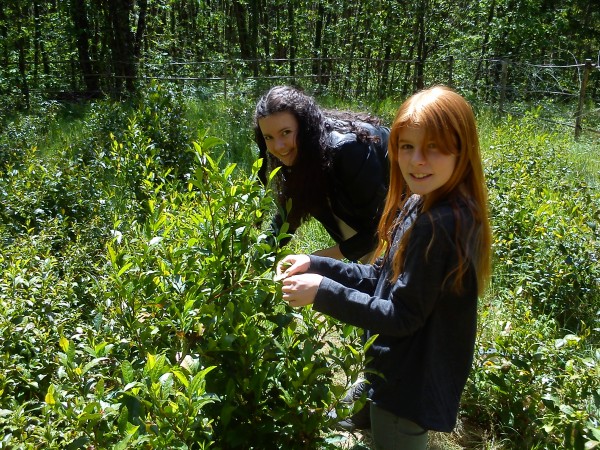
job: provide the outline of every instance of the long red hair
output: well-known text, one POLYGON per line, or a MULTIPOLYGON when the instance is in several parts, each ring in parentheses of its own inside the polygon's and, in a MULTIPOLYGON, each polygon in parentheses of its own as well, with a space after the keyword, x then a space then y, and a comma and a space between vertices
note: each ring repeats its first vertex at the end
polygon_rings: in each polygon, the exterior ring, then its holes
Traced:
MULTIPOLYGON (((390 185, 378 231, 381 240, 375 255, 390 251, 392 237, 398 214, 412 194, 401 173, 398 162, 398 137, 401 130, 406 127, 418 127, 426 130, 427 138, 436 142, 442 150, 457 155, 454 172, 448 181, 441 187, 426 196, 423 200, 421 212, 426 213, 436 204, 443 200, 460 200, 469 206, 473 217, 473 226, 468 230, 464 230, 459 215, 455 215, 457 222, 456 240, 466 233, 474 233, 473 245, 466 249, 459 245, 459 263, 454 273, 453 286, 457 291, 462 287, 463 277, 467 270, 469 261, 474 265, 477 276, 479 294, 482 294, 491 274, 491 244, 492 240, 488 214, 488 199, 481 159, 479 141, 474 113, 469 103, 460 95, 450 88, 443 86, 437 86, 415 93, 401 105, 392 124, 388 148, 390 163, 390 185)), ((404 254, 410 235, 410 230, 404 236, 393 258, 393 280, 397 279, 403 268, 404 254)))

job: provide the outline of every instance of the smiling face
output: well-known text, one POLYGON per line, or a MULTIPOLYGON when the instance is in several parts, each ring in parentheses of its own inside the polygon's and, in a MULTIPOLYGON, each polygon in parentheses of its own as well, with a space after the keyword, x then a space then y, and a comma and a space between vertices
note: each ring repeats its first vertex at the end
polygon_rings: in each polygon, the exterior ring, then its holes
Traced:
POLYGON ((398 163, 403 177, 413 193, 423 196, 427 195, 444 185, 451 177, 455 169, 457 156, 448 152, 448 149, 440 148, 436 142, 426 137, 425 129, 418 127, 403 127, 398 134, 398 163))
POLYGON ((280 112, 258 119, 258 124, 265 140, 267 149, 272 155, 278 159, 286 166, 292 166, 296 161, 298 154, 297 144, 298 122, 292 113, 286 111, 280 112))

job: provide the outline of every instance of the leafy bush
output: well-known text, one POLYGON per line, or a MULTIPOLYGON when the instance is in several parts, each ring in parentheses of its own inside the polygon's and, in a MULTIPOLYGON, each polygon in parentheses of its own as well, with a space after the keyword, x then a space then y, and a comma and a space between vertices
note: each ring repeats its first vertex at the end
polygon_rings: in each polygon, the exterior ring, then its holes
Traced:
MULTIPOLYGON (((270 197, 256 181, 249 135, 238 124, 251 113, 243 98, 211 108, 208 102, 196 111, 181 110, 178 94, 159 86, 147 89, 154 94, 127 104, 95 103, 61 135, 55 120, 62 112, 47 104, 43 114, 6 119, 0 139, 3 154, 0 183, 0 448, 320 448, 334 446, 337 436, 327 431, 331 411, 346 415, 338 400, 362 370, 364 353, 355 329, 306 310, 293 312, 280 300, 279 286, 272 281, 272 267, 284 251, 271 247, 259 224, 271 211, 270 197), (202 124, 220 124, 231 131, 232 147, 200 131, 197 144, 192 144, 189 117, 202 124)), ((483 133, 494 234, 495 269, 491 290, 482 302, 478 351, 462 406, 466 416, 523 448, 593 448, 599 444, 598 321, 598 196, 596 175, 581 176, 567 139, 539 129, 533 116, 490 123, 483 133)), ((285 251, 312 251, 330 238, 314 223, 307 223, 285 251)))
POLYGON ((534 312, 556 318, 562 326, 576 331, 581 322, 591 325, 597 322, 600 309, 600 264, 598 260, 600 253, 600 194, 581 180, 566 156, 567 141, 559 136, 539 133, 530 116, 518 122, 511 118, 497 130, 493 152, 496 157, 487 163, 487 175, 490 191, 491 214, 495 239, 495 257, 494 284, 510 291, 518 291, 521 298, 532 306, 534 312))
POLYGON ((600 354, 597 349, 598 314, 600 310, 600 276, 598 228, 600 217, 598 192, 581 181, 584 177, 580 176, 566 157, 568 141, 560 136, 543 133, 534 124, 532 115, 520 120, 509 118, 486 139, 493 147, 486 165, 494 236, 494 272, 492 286, 481 308, 479 347, 463 404, 467 416, 478 423, 489 424, 510 442, 519 442, 519 448, 593 449, 600 444, 600 391, 598 383, 600 371, 600 354))
MULTIPOLYGON (((508 322, 486 322, 490 335, 480 342, 482 351, 477 355, 465 398, 463 407, 471 419, 483 424, 495 424, 497 432, 511 442, 520 441, 519 448, 589 449, 600 445, 600 391, 598 387, 600 372, 600 353, 591 342, 591 330, 586 329, 579 335, 561 333, 552 320, 545 317, 535 317, 521 305, 513 310, 514 316, 504 316, 508 322)), ((506 298, 507 302, 512 301, 516 304, 515 299, 506 298)))
MULTIPOLYGON (((0 284, 1 305, 6 318, 1 323, 3 376, 0 380, 0 429, 3 433, 3 444, 16 448, 313 448, 328 446, 324 430, 332 420, 330 412, 349 413, 339 402, 349 384, 356 380, 362 368, 364 353, 356 348, 356 330, 316 316, 309 310, 295 314, 280 301, 279 287, 271 278, 277 255, 258 225, 271 208, 271 201, 255 178, 260 163, 254 165, 251 177, 237 176, 235 164, 222 164, 207 152, 221 141, 207 137, 194 147, 195 166, 187 182, 168 181, 165 172, 151 178, 146 166, 134 173, 146 188, 146 214, 142 220, 131 215, 115 216, 104 267, 96 260, 95 279, 80 293, 77 281, 76 246, 65 246, 58 259, 38 246, 28 247, 31 254, 49 254, 40 264, 29 265, 29 255, 11 247, 2 262, 15 273, 0 284), (21 289, 35 283, 45 285, 44 290, 21 289), (13 355, 21 355, 13 368, 13 355), (27 269, 19 270, 27 262, 27 269)), ((126 145, 113 141, 112 177, 99 178, 129 191, 128 170, 138 163, 135 132, 125 136, 126 145)), ((67 232, 62 221, 44 221, 35 236, 48 234, 47 245, 67 232)))
POLYGON ((321 431, 329 419, 328 415, 347 385, 332 387, 334 358, 349 374, 350 382, 356 378, 362 356, 360 352, 344 355, 336 348, 325 354, 326 338, 331 332, 327 321, 318 321, 307 311, 304 316, 292 313, 278 302, 278 289, 271 279, 275 258, 266 236, 255 226, 270 209, 271 201, 265 198, 256 180, 257 164, 250 179, 236 181, 233 175, 235 164, 229 164, 220 172, 219 164, 206 153, 200 152, 196 154, 201 164, 190 179, 187 193, 168 195, 159 203, 154 204, 147 224, 134 233, 123 231, 117 241, 109 247, 114 284, 109 302, 111 307, 103 312, 129 336, 131 352, 139 355, 164 349, 169 360, 179 362, 191 358, 203 367, 216 367, 207 378, 206 391, 214 394, 214 402, 206 407, 206 417, 210 417, 217 446, 227 448, 312 448, 322 439, 321 431))

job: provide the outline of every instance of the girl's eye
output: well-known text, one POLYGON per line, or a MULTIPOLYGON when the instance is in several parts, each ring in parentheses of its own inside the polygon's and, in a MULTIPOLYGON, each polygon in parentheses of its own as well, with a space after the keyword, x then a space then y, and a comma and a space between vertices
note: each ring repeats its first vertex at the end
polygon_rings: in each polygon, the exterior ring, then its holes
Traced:
POLYGON ((266 141, 273 139, 269 136, 263 136, 265 141, 266 141))
POLYGON ((410 144, 405 143, 400 145, 400 150, 407 151, 411 150, 414 147, 410 144))
POLYGON ((288 135, 291 131, 289 130, 283 130, 282 132, 282 136, 284 136, 288 135))

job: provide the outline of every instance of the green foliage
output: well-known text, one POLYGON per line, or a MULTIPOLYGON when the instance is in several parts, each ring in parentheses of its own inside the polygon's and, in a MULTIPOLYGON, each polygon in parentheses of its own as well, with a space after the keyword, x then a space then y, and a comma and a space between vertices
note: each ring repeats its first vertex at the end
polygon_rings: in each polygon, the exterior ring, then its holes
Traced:
POLYGON ((598 260, 600 245, 598 238, 600 231, 600 194, 588 185, 566 157, 568 141, 558 136, 541 133, 536 130, 531 116, 518 122, 512 117, 495 131, 494 158, 487 162, 487 177, 490 189, 491 216, 493 224, 495 261, 494 284, 513 292, 530 305, 535 313, 552 316, 564 327, 576 330, 580 322, 591 324, 597 321, 600 308, 600 264, 598 260))
MULTIPOLYGON (((481 350, 476 359, 463 404, 464 411, 471 419, 483 423, 493 423, 499 432, 511 442, 520 441, 519 448, 536 448, 575 449, 594 448, 600 444, 600 427, 598 421, 600 413, 600 389, 598 383, 600 372, 600 353, 593 343, 592 330, 585 328, 579 335, 562 333, 547 317, 535 317, 527 310, 526 303, 515 303, 512 315, 502 316, 506 322, 491 320, 484 314, 489 335, 480 342, 481 350)), ((515 300, 507 297, 506 302, 515 300)))
MULTIPOLYGON (((60 125, 69 112, 55 104, 44 105, 40 113, 6 119, 0 138, 0 244, 0 448, 324 448, 334 446, 337 438, 329 432, 330 412, 346 415, 338 400, 363 369, 365 347, 360 344, 359 331, 307 310, 291 310, 280 299, 279 285, 272 281, 272 267, 285 251, 311 251, 330 242, 316 222, 306 223, 285 250, 274 248, 262 229, 273 209, 271 194, 255 181, 260 162, 253 163, 250 132, 239 125, 252 113, 245 99, 194 105, 166 87, 150 86, 147 96, 119 104, 98 102, 85 109, 61 135, 60 125), (231 146, 203 131, 191 133, 193 122, 214 128, 234 142, 231 146)), ((536 125, 536 110, 526 118, 502 121, 480 114, 494 235, 494 275, 491 290, 482 302, 478 350, 463 404, 463 416, 522 448, 595 448, 600 440, 598 425, 600 405, 598 338, 599 276, 597 162, 593 143, 583 148, 536 125)))
POLYGON ((484 139, 488 159, 486 163, 494 238, 494 270, 492 286, 481 309, 480 334, 474 368, 462 405, 468 418, 481 424, 488 424, 509 441, 520 443, 518 448, 550 448, 571 449, 596 448, 599 444, 600 387, 598 383, 600 371, 600 354, 597 350, 598 313, 600 309, 599 285, 600 279, 598 224, 600 217, 598 192, 583 181, 586 177, 567 158, 570 141, 535 126, 533 114, 521 120, 509 118, 484 139))
MULTIPOLYGON (((483 0, 474 2, 435 0, 399 3, 395 0, 382 0, 359 2, 344 0, 318 2, 300 0, 284 5, 279 1, 252 2, 236 0, 223 0, 216 3, 155 0, 150 2, 7 2, 0 15, 0 117, 29 108, 37 95, 71 101, 101 93, 119 99, 125 90, 130 94, 148 79, 174 80, 183 89, 203 95, 209 92, 231 93, 286 82, 348 98, 399 95, 406 95, 421 84, 449 82, 448 57, 454 57, 452 81, 455 85, 486 98, 496 97, 500 80, 498 59, 517 61, 511 69, 511 84, 539 98, 546 93, 564 93, 570 96, 579 89, 575 70, 551 70, 552 88, 536 89, 540 73, 519 63, 572 65, 590 58, 596 61, 600 34, 600 12, 593 1, 552 2, 537 0, 483 0)), ((597 76, 590 85, 598 86, 597 76)))
POLYGON ((207 391, 214 394, 215 402, 207 406, 205 414, 213 421, 213 439, 224 448, 256 448, 312 448, 319 441, 323 425, 330 420, 327 415, 345 389, 345 384, 332 392, 333 358, 355 379, 358 373, 353 367, 360 363, 360 352, 342 356, 339 350, 323 353, 331 327, 317 320, 307 311, 305 315, 293 314, 279 302, 278 288, 272 279, 274 256, 265 236, 255 225, 271 209, 271 201, 265 197, 255 178, 259 165, 255 164, 251 178, 239 181, 234 176, 235 164, 230 164, 220 171, 218 162, 203 150, 220 142, 209 138, 201 145, 196 145, 196 155, 200 164, 190 178, 185 192, 165 194, 160 202, 151 202, 151 214, 144 226, 131 230, 118 231, 118 237, 109 247, 113 285, 109 309, 103 312, 129 336, 131 352, 141 355, 167 348, 167 358, 179 362, 191 357, 204 367, 217 367, 207 379, 207 391))
MULTIPOLYGON (((250 176, 238 173, 236 165, 212 157, 222 140, 204 135, 192 146, 188 176, 177 178, 157 154, 158 148, 133 116, 119 136, 110 135, 109 146, 84 157, 71 146, 43 164, 37 149, 31 149, 1 178, 4 210, 0 233, 5 243, 0 261, 3 275, 0 284, 0 433, 3 445, 15 448, 249 448, 312 448, 328 446, 324 430, 331 421, 330 412, 349 413, 338 401, 362 369, 364 350, 358 349, 355 329, 320 318, 310 310, 295 314, 280 301, 279 287, 271 278, 277 255, 259 225, 272 208, 272 201, 255 177, 261 162, 254 163, 250 176)), ((122 116, 112 107, 92 112, 95 120, 122 116)), ((88 136, 101 136, 96 128, 88 136)))

